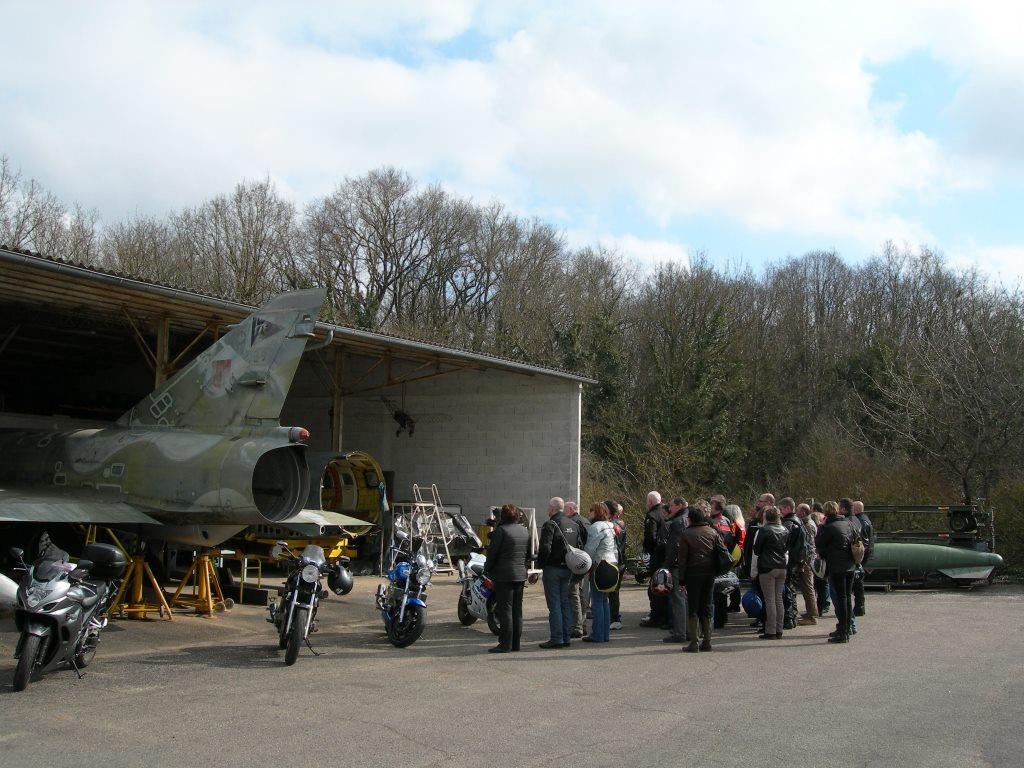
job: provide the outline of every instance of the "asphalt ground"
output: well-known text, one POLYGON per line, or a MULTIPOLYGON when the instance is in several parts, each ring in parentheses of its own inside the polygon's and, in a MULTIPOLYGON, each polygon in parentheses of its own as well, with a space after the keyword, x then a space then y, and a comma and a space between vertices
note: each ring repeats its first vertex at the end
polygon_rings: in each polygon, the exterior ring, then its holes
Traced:
POLYGON ((11 620, 0 621, 0 765, 12 768, 35 766, 264 766, 285 765, 404 766, 587 766, 929 766, 1018 766, 1024 764, 1024 588, 996 585, 968 591, 908 591, 868 594, 868 611, 852 644, 836 646, 824 642, 833 621, 788 632, 780 642, 757 641, 742 614, 732 614, 710 653, 688 654, 661 641, 664 632, 637 627, 647 603, 643 588, 632 585, 622 590, 625 629, 613 632, 610 644, 546 651, 536 647, 548 634, 541 586, 527 588, 523 652, 489 656, 493 639, 482 622, 462 628, 455 617, 457 586, 440 577, 431 593, 427 633, 408 650, 389 646, 372 605, 376 578, 362 577, 352 594, 324 602, 314 655, 304 648, 295 666, 286 668, 272 628, 256 607, 240 606, 211 620, 181 615, 172 622, 113 621, 83 680, 70 671, 50 673, 19 694, 11 690, 16 637, 11 620))

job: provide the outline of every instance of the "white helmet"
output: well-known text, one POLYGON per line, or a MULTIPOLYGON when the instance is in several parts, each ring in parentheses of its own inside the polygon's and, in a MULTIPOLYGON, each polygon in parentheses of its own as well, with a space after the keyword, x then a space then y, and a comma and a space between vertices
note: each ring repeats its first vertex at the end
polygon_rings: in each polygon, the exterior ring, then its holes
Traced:
POLYGON ((589 572, 592 566, 592 560, 589 554, 582 550, 577 548, 569 547, 565 557, 566 566, 573 575, 580 576, 584 575, 589 572))

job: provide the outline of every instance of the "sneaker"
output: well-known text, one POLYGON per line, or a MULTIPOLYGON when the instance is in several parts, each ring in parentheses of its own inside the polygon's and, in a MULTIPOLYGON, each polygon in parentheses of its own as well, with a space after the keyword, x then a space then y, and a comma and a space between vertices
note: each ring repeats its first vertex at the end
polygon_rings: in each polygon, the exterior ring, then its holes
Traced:
POLYGON ((503 647, 499 645, 488 649, 488 653, 507 653, 511 652, 511 649, 503 647))
POLYGON ((621 621, 615 621, 610 623, 610 630, 621 630, 623 626, 621 621))
POLYGON ((589 636, 586 636, 582 637, 582 641, 585 642, 601 642, 594 638, 588 635, 589 636))
POLYGON ((836 636, 830 636, 827 642, 832 643, 848 643, 850 639, 846 636, 838 635, 836 636))
POLYGON ((800 626, 811 626, 817 624, 816 618, 809 616, 804 616, 799 619, 797 623, 800 626))
POLYGON ((772 640, 776 638, 775 634, 768 634, 762 633, 757 636, 759 640, 772 640))
POLYGON ((795 628, 796 624, 792 621, 788 619, 783 623, 783 628, 786 629, 790 630, 795 628))

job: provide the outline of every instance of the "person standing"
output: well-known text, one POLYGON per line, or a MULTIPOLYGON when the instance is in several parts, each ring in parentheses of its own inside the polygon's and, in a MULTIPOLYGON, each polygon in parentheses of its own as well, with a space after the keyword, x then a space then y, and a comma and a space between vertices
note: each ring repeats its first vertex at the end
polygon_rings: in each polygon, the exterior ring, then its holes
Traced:
POLYGON ((785 613, 783 596, 787 575, 790 532, 781 522, 780 510, 773 506, 763 510, 764 524, 759 530, 758 539, 754 546, 754 550, 757 555, 758 580, 761 587, 765 612, 765 621, 764 632, 758 636, 762 639, 781 639, 783 635, 785 613))
POLYGON ((611 618, 610 630, 618 630, 622 629, 620 601, 620 594, 622 579, 625 574, 627 534, 626 523, 623 516, 624 510, 621 504, 607 499, 604 503, 612 515, 611 521, 615 529, 615 533, 619 573, 619 581, 615 589, 609 596, 609 602, 611 618))
MULTIPOLYGON (((831 609, 831 602, 829 586, 826 578, 819 578, 816 574, 814 583, 817 600, 817 616, 821 617, 831 609)), ((811 511, 809 518, 814 525, 815 541, 817 532, 824 522, 823 508, 821 502, 814 502, 811 506, 811 511)), ((820 555, 815 546, 815 550, 820 560, 820 555)))
MULTIPOLYGON (((865 555, 863 564, 867 564, 872 557, 875 541, 875 536, 872 522, 864 511, 864 503, 858 500, 852 503, 852 512, 854 517, 860 524, 860 535, 865 545, 865 555)), ((866 610, 865 599, 864 576, 863 568, 858 568, 859 577, 855 578, 853 588, 854 607, 853 612, 854 617, 864 617, 866 610)))
POLYGON ((852 601, 851 596, 853 576, 855 565, 852 557, 851 546, 856 539, 857 535, 850 521, 839 514, 839 505, 832 500, 824 505, 825 522, 819 527, 815 543, 819 556, 826 560, 828 571, 828 582, 832 591, 838 623, 836 631, 829 636, 829 642, 838 643, 848 643, 851 635, 852 601))
POLYGON ((522 610, 524 585, 528 575, 527 571, 530 554, 530 533, 520 522, 521 511, 514 505, 506 504, 501 508, 498 526, 492 532, 487 550, 484 574, 494 582, 495 610, 500 629, 498 645, 488 650, 493 653, 519 652, 522 630, 522 610))
MULTIPOLYGON (((666 551, 663 566, 674 573, 678 563, 678 540, 689 520, 687 501, 681 497, 675 497, 667 504, 668 514, 665 527, 666 551)), ((687 624, 688 620, 688 610, 686 593, 682 582, 677 581, 669 598, 669 614, 671 618, 671 631, 662 641, 668 643, 683 643, 689 639, 687 624)))
POLYGON ((804 528, 806 539, 809 544, 809 550, 799 565, 796 573, 797 579, 804 602, 805 612, 797 623, 801 625, 815 625, 818 612, 818 606, 815 588, 815 579, 811 564, 815 555, 813 543, 817 532, 817 527, 812 518, 810 506, 802 502, 796 509, 796 514, 804 528))
MULTIPOLYGON (((789 537, 787 574, 783 595, 785 610, 784 629, 794 629, 798 622, 798 607, 797 603, 799 570, 810 549, 802 522, 796 514, 796 503, 791 497, 785 497, 778 504, 782 524, 786 529, 789 537)), ((817 622, 809 620, 803 623, 809 624, 817 622)))
MULTIPOLYGON (((839 513, 850 522, 852 528, 858 540, 863 540, 862 524, 854 512, 854 502, 848 498, 841 498, 839 502, 839 513)), ((859 586, 863 590, 864 569, 862 564, 855 563, 851 588, 851 600, 855 600, 854 596, 859 586)), ((857 635, 857 627, 856 614, 851 610, 849 621, 852 635, 857 635)))
MULTIPOLYGON (((658 491, 650 491, 646 498, 647 513, 644 520, 642 551, 648 562, 648 575, 652 577, 661 566, 661 560, 664 554, 659 558, 658 533, 662 523, 662 497, 658 491)), ((640 623, 640 627, 658 627, 663 623, 665 610, 663 599, 649 588, 648 595, 650 609, 649 613, 640 623)))
POLYGON ((555 496, 549 501, 548 512, 549 518, 542 527, 537 561, 542 570, 542 579, 549 616, 549 640, 539 645, 545 649, 569 647, 572 628, 572 609, 570 595, 571 574, 566 565, 567 545, 578 547, 579 527, 564 517, 564 500, 555 496))
MULTIPOLYGON (((614 525, 609 521, 611 515, 607 507, 602 503, 594 503, 589 510, 591 522, 585 551, 591 556, 595 571, 602 561, 614 566, 618 572, 615 533, 614 525)), ((592 633, 582 639, 586 642, 610 642, 610 616, 609 593, 598 590, 595 585, 591 583, 592 613, 592 633)))
POLYGON ((685 586, 688 602, 688 628, 689 644, 683 649, 688 652, 711 651, 711 627, 712 596, 715 574, 715 549, 721 538, 717 531, 710 526, 707 503, 700 501, 689 509, 689 526, 682 531, 678 543, 678 578, 685 586), (698 637, 702 638, 698 646, 698 637))
MULTIPOLYGON (((589 608, 590 598, 589 582, 586 576, 579 576, 573 575, 570 586, 570 592, 573 622, 571 637, 577 639, 583 637, 586 631, 586 615, 589 608)), ((579 514, 577 502, 569 501, 565 503, 565 515, 566 519, 576 525, 579 531, 578 540, 580 548, 585 548, 587 538, 588 524, 579 514)))

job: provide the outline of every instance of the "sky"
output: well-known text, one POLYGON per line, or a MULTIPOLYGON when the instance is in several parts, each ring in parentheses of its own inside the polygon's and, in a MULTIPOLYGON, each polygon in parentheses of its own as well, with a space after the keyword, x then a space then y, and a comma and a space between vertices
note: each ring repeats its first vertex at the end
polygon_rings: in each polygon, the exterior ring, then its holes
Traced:
POLYGON ((459 0, 371 2, 0 2, 0 25, 7 30, 0 67, 0 153, 66 201, 93 207, 106 222, 136 214, 164 214, 231 190, 239 180, 271 177, 280 192, 300 205, 331 192, 343 180, 387 164, 482 203, 494 201, 557 226, 574 246, 600 243, 644 264, 686 260, 699 252, 717 264, 758 266, 815 249, 833 249, 855 262, 880 251, 885 241, 940 250, 952 262, 1016 281, 1024 270, 1024 5, 1013 2, 703 2, 516 2, 459 0))

